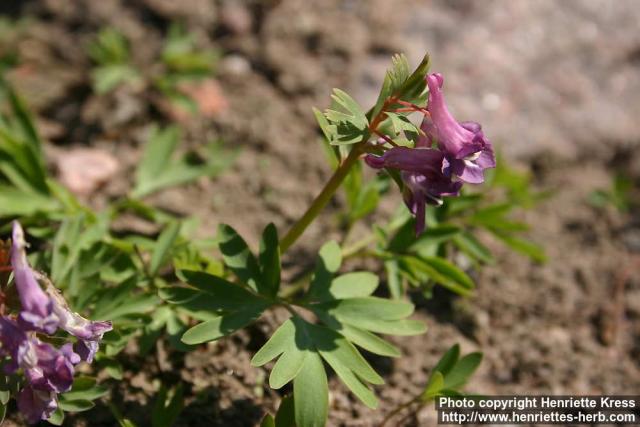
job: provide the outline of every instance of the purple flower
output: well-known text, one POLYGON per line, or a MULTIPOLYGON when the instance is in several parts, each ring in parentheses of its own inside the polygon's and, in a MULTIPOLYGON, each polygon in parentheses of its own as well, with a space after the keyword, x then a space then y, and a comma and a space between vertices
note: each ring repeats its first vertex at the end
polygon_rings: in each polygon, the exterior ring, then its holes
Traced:
POLYGON ((57 349, 49 344, 41 342, 36 338, 30 338, 22 348, 21 346, 21 352, 18 356, 18 362, 25 372, 25 376, 30 384, 34 389, 59 393, 67 391, 71 388, 73 382, 74 368, 72 360, 79 361, 80 359, 78 355, 73 352, 73 356, 69 357, 69 353, 57 349))
POLYGON ((59 326, 79 340, 75 348, 81 359, 90 363, 98 349, 98 344, 104 334, 112 329, 112 323, 109 321, 92 321, 85 318, 70 309, 66 301, 57 289, 49 282, 47 285, 46 290, 53 303, 53 310, 59 321, 59 326))
POLYGON ((14 279, 19 296, 22 308, 18 318, 21 325, 27 329, 43 332, 51 334, 56 331, 58 324, 57 318, 53 312, 53 306, 50 299, 41 288, 37 280, 34 272, 29 265, 26 255, 26 243, 24 237, 24 233, 19 223, 14 221, 13 226, 11 256, 11 263, 14 275, 14 279))
POLYGON ((82 360, 88 362, 86 363, 91 363, 97 352, 99 348, 99 341, 83 340, 79 340, 75 345, 74 349, 79 355, 82 360))
POLYGON ((401 176, 404 186, 403 194, 405 203, 416 219, 416 234, 423 233, 425 226, 425 212, 426 204, 440 205, 442 196, 458 195, 463 183, 452 181, 451 176, 445 176, 443 170, 446 165, 444 153, 438 150, 420 147, 413 149, 405 147, 394 147, 387 151, 381 156, 369 154, 365 157, 365 162, 370 166, 377 169, 386 168, 397 169, 401 171, 401 176))
POLYGON ((34 389, 27 384, 20 392, 17 398, 18 409, 26 419, 28 423, 33 424, 39 422, 37 421, 48 419, 58 407, 58 403, 56 398, 56 394, 52 392, 34 389))
POLYGON ((7 373, 14 373, 19 367, 23 370, 30 385, 35 389, 60 393, 69 390, 73 381, 74 369, 73 365, 80 361, 80 356, 73 352, 70 344, 65 345, 60 350, 47 343, 44 343, 35 337, 22 330, 19 324, 6 317, 0 317, 0 340, 2 344, 2 350, 5 355, 11 356, 11 363, 5 366, 7 373))
POLYGON ((421 234, 425 229, 425 214, 426 204, 441 205, 443 196, 457 196, 462 186, 462 182, 455 182, 441 175, 439 176, 429 177, 418 173, 402 171, 401 176, 405 187, 403 193, 403 198, 407 206, 416 219, 415 230, 417 235, 421 234))
POLYGON ((479 124, 475 122, 457 122, 448 109, 442 92, 443 78, 439 73, 426 76, 427 84, 429 88, 429 96, 427 110, 430 114, 424 118, 421 128, 427 136, 420 139, 422 145, 428 145, 432 142, 436 142, 445 155, 445 159, 443 171, 446 176, 456 176, 462 181, 475 184, 484 182, 483 170, 495 167, 495 158, 491 143, 484 135, 479 124))

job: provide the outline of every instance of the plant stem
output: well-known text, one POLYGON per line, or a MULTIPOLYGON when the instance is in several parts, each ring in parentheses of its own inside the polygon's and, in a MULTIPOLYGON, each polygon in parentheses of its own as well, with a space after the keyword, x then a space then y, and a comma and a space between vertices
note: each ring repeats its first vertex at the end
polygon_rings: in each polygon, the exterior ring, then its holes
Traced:
POLYGON ((346 158, 335 171, 332 176, 301 218, 291 227, 285 236, 281 239, 280 244, 281 252, 284 253, 292 246, 323 209, 343 182, 351 168, 357 161, 361 153, 361 144, 356 144, 346 158))
POLYGON ((387 415, 379 425, 379 427, 383 427, 396 415, 403 410, 407 408, 420 400, 421 394, 420 394, 415 397, 409 401, 406 402, 398 406, 387 415))
POLYGON ((280 240, 280 248, 282 253, 286 252, 297 240, 323 209, 343 182, 351 168, 357 161, 359 157, 363 152, 363 148, 372 134, 377 132, 378 125, 383 121, 390 106, 397 102, 400 97, 397 95, 392 95, 386 99, 380 111, 372 118, 368 127, 368 131, 359 143, 355 144, 347 157, 340 165, 304 214, 289 230, 285 236, 280 240))

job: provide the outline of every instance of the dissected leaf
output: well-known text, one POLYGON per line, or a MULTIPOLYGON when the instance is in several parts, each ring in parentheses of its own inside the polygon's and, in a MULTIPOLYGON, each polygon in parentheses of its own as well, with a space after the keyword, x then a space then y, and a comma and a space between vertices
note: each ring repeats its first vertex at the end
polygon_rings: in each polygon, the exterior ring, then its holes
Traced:
POLYGON ((280 252, 278 234, 275 226, 272 222, 265 229, 262 236, 260 247, 259 259, 261 270, 261 283, 263 283, 264 289, 271 297, 277 294, 280 284, 281 267, 280 264, 280 252))
POLYGON ((236 275, 240 280, 248 285, 256 291, 262 290, 265 295, 271 294, 266 287, 261 283, 261 271, 257 260, 242 237, 231 227, 225 224, 221 224, 218 229, 219 247, 223 255, 224 262, 236 275))
POLYGON ((155 276, 162 265, 167 260, 180 231, 181 224, 178 222, 171 222, 163 231, 156 242, 149 266, 149 273, 153 276, 155 276))
POLYGON ((169 427, 173 426, 184 406, 184 393, 182 384, 178 384, 174 389, 169 392, 165 386, 161 386, 160 390, 156 398, 153 408, 151 420, 152 427, 169 427))
POLYGON ((482 353, 477 352, 466 355, 459 359, 455 365, 445 376, 445 383, 444 388, 453 389, 464 385, 479 366, 483 357, 482 353))
POLYGON ((328 386, 326 374, 320 356, 315 353, 309 353, 299 374, 295 378, 293 382, 295 414, 296 425, 299 427, 324 427, 328 416, 328 386))
POLYGON ((328 288, 334 275, 339 269, 342 262, 342 252, 340 247, 336 241, 329 241, 323 245, 319 252, 319 258, 318 258, 307 296, 308 299, 315 299, 327 297, 328 288))
POLYGON ((456 246, 466 254, 472 258, 484 263, 491 264, 495 262, 494 258, 489 249, 480 242, 474 235, 469 232, 463 232, 453 237, 453 241, 456 246))
POLYGON ((266 308, 271 304, 261 301, 253 304, 248 304, 244 309, 232 312, 199 324, 186 331, 182 337, 182 342, 191 345, 215 340, 232 333, 240 329, 257 320, 266 308))
POLYGON ((294 399, 292 395, 288 395, 281 400, 278 410, 275 417, 275 427, 295 427, 295 406, 294 399))
POLYGON ((343 299, 369 296, 374 292, 377 287, 379 282, 378 278, 375 274, 368 272, 354 272, 339 276, 332 280, 329 286, 328 293, 333 299, 343 299))

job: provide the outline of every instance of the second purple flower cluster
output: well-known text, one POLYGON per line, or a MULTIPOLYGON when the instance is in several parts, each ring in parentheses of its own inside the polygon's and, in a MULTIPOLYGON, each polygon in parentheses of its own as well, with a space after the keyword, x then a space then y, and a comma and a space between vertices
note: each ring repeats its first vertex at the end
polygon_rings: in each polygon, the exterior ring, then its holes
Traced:
POLYGON ((0 355, 10 358, 9 364, 5 364, 5 374, 12 374, 22 369, 26 381, 17 398, 18 407, 20 411, 30 423, 49 418, 58 406, 57 394, 68 391, 72 386, 74 374, 74 366, 83 361, 92 362, 104 333, 113 329, 110 321, 91 321, 70 310, 64 298, 48 279, 32 269, 28 263, 26 252, 26 243, 23 230, 18 222, 14 222, 13 227, 11 253, 11 267, 21 307, 17 316, 4 315, 0 317, 0 355), (75 345, 68 343, 58 348, 40 339, 37 334, 53 335, 60 328, 77 338, 75 345), (41 287, 40 282, 45 282, 45 290, 41 287))
POLYGON ((427 110, 421 125, 424 135, 420 136, 414 148, 404 147, 394 147, 379 155, 369 154, 364 158, 368 165, 376 169, 389 168, 399 170, 404 185, 403 194, 405 203, 416 219, 416 234, 422 233, 425 228, 425 214, 426 204, 440 205, 444 196, 457 196, 464 183, 478 184, 484 182, 484 169, 496 167, 495 158, 492 146, 482 131, 480 124, 473 122, 457 122, 447 108, 442 91, 444 80, 440 74, 435 73, 425 76, 429 92, 427 110))

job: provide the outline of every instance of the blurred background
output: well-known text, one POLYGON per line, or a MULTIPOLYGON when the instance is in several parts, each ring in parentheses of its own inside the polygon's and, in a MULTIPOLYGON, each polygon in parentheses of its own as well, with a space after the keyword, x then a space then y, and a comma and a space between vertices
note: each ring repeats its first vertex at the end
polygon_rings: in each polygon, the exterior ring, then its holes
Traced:
MULTIPOLYGON (((457 119, 479 121, 508 164, 530 175, 537 189, 552 191, 553 195, 521 216, 531 224, 530 239, 546 248, 548 261, 540 264, 488 242, 497 255, 497 264, 479 272, 477 296, 467 299, 450 298, 424 304, 419 313, 431 325, 427 335, 397 340, 406 355, 401 359, 375 366, 385 372, 389 384, 380 390, 382 407, 375 413, 357 402, 335 382, 331 416, 333 425, 368 426, 420 388, 436 358, 451 344, 461 341, 465 350, 481 349, 486 359, 469 387, 484 394, 635 394, 640 388, 640 218, 638 214, 640 167, 640 4, 637 0, 388 1, 220 0, 3 0, 0 4, 0 68, 37 117, 37 127, 45 140, 48 165, 66 187, 97 208, 131 188, 132 174, 152 130, 174 126, 184 150, 211 161, 211 172, 186 186, 153 193, 149 200, 156 206, 181 215, 200 217, 202 234, 213 233, 217 223, 228 222, 255 244, 264 225, 271 220, 282 230, 303 212, 331 172, 310 107, 326 108, 332 87, 348 90, 365 109, 374 103, 392 54, 403 51, 415 66, 427 51, 432 57, 432 70, 443 73, 448 104, 457 119)), ((253 425, 278 396, 254 393, 263 373, 250 367, 251 337, 242 336, 189 355, 175 372, 196 391, 209 390, 185 415, 184 425, 253 425)), ((338 231, 330 213, 344 203, 339 197, 320 221, 306 232, 293 257, 305 258, 338 231)), ((132 386, 123 399, 133 405, 142 404, 154 380, 152 370, 129 373, 126 379, 132 386)), ((126 217, 116 225, 122 229, 155 233, 154 225, 126 217)), ((432 411, 423 411, 407 422, 426 426, 434 420, 432 411)), ((380 216, 401 202, 394 194, 380 216)), ((94 425, 81 417, 71 421, 79 425, 94 425)))

